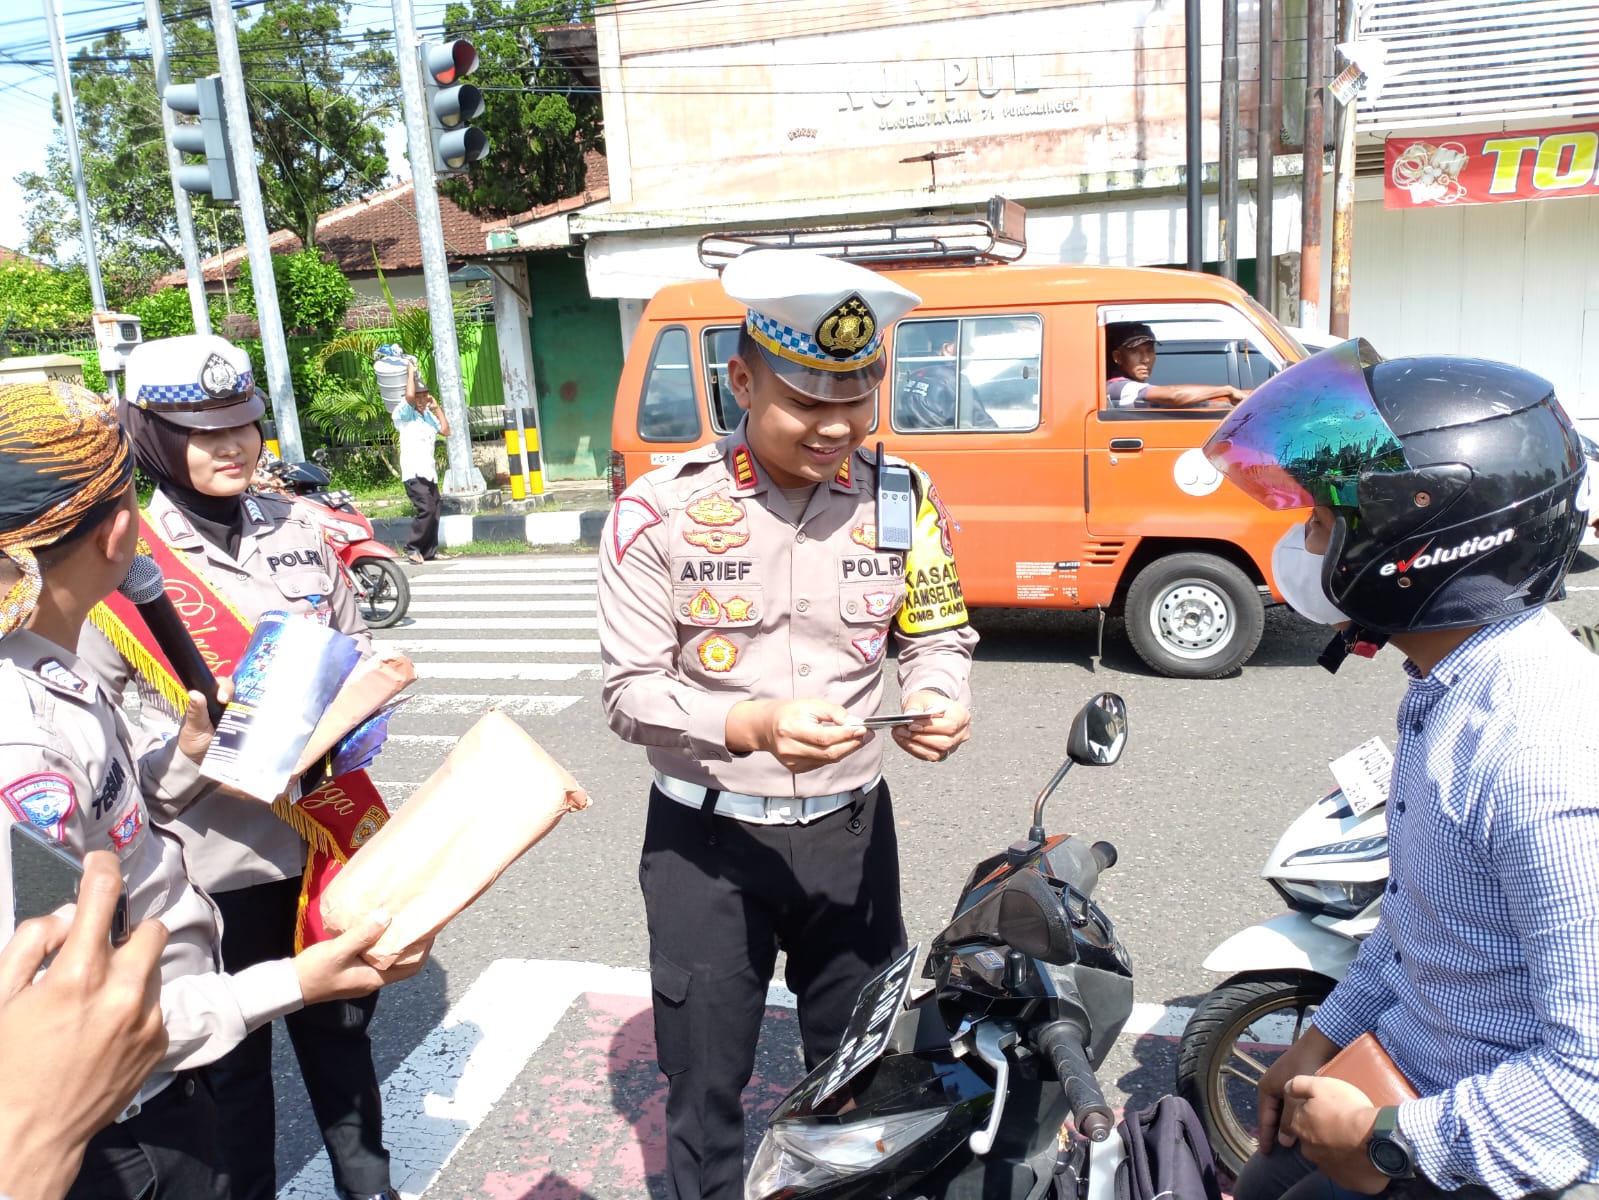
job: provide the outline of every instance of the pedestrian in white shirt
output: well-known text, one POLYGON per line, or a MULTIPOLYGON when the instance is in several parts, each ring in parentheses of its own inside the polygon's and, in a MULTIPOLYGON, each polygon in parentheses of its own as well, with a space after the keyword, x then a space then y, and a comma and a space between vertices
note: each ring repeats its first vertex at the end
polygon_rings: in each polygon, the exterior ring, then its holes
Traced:
POLYGON ((449 421, 437 399, 423 385, 416 366, 412 363, 408 377, 405 402, 396 407, 391 419, 399 435, 400 471, 406 492, 414 510, 411 534, 406 544, 406 558, 413 563, 455 557, 438 549, 440 500, 434 451, 435 438, 451 434, 449 421))

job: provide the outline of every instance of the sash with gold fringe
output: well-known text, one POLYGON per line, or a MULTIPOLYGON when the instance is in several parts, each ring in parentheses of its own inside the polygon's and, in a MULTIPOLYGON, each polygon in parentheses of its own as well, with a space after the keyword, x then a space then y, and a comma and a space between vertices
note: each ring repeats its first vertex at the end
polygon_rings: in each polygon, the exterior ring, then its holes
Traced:
MULTIPOLYGON (((326 781, 296 803, 281 795, 272 804, 272 811, 308 842, 309 850, 303 875, 295 937, 296 952, 329 936, 321 921, 320 897, 349 857, 387 822, 390 813, 365 770, 355 770, 326 781)), ((139 552, 150 554, 161 568, 167 595, 214 676, 231 676, 253 633, 253 626, 185 555, 176 552, 162 539, 147 514, 141 513, 139 552)), ((142 683, 159 695, 171 717, 181 721, 188 693, 134 604, 116 591, 91 611, 90 621, 109 639, 142 683)))

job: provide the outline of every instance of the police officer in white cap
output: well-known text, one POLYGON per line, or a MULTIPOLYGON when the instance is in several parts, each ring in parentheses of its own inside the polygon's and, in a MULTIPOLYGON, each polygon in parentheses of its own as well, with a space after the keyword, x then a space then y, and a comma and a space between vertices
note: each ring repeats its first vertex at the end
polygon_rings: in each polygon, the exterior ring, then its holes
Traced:
MULTIPOLYGON (((149 530, 175 555, 168 577, 180 568, 195 575, 186 585, 214 611, 234 611, 251 625, 267 610, 312 614, 356 640, 364 656, 372 641, 343 572, 314 517, 290 498, 248 492, 262 451, 265 405, 246 352, 217 335, 196 334, 144 342, 128 358, 122 416, 141 470, 157 485, 148 508, 149 530)), ((229 971, 294 953, 307 843, 271 806, 214 788, 168 824, 185 839, 190 873, 215 902, 223 918, 222 952, 229 971)), ((391 1195, 388 1153, 383 1143, 381 1101, 367 1030, 378 998, 373 995, 312 1005, 284 1018, 342 1200, 391 1195)), ((206 1071, 222 1117, 222 1138, 235 1200, 270 1200, 276 1189, 271 1025, 263 1025, 206 1071)), ((163 693, 97 627, 86 629, 79 654, 118 696, 129 679, 137 681, 146 725, 160 725, 163 693)))
POLYGON ((727 377, 744 417, 734 433, 640 479, 619 500, 604 531, 598 577, 604 702, 609 723, 625 740, 645 746, 654 772, 639 875, 648 917, 658 1064, 668 1079, 668 1194, 681 1200, 740 1197, 744 1132, 741 1092, 751 1074, 766 992, 779 948, 787 954, 786 983, 796 993, 807 1067, 813 1067, 838 1046, 860 987, 904 949, 896 837, 882 761, 886 736, 859 723, 880 710, 887 639, 896 634, 902 708, 926 715, 892 729, 892 739, 913 757, 939 762, 968 738, 969 663, 975 642, 955 578, 947 515, 926 475, 863 450, 885 370, 883 332, 919 298, 876 272, 806 251, 753 250, 726 266, 722 284, 749 309, 727 377))

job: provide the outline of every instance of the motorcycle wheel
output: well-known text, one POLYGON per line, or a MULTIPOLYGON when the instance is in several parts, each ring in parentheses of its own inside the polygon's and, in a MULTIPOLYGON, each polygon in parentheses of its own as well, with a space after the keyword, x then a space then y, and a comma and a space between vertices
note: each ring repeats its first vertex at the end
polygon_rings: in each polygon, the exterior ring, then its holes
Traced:
POLYGON ((1310 1016, 1332 990, 1335 981, 1310 971, 1235 976, 1209 993, 1196 1008, 1183 1033, 1178 1049, 1177 1092, 1192 1106, 1202 1122, 1218 1164, 1236 1176, 1257 1147, 1257 1087, 1262 1076, 1279 1055, 1304 1031, 1310 1016))
POLYGON ((364 558, 356 561, 351 569, 357 581, 357 605, 369 629, 381 629, 391 627, 403 618, 408 607, 410 597, 408 580, 396 563, 388 559, 364 558))

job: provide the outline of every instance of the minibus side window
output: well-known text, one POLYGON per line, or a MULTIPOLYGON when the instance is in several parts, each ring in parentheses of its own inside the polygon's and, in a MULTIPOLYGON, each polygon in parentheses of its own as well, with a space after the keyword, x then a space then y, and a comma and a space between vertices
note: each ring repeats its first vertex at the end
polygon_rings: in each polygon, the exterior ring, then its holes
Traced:
POLYGON ((895 327, 893 387, 891 406, 892 428, 906 433, 1027 431, 1039 427, 1042 320, 1036 315, 993 316, 903 320, 895 327))
POLYGON ((662 329, 657 337, 645 378, 643 396, 638 418, 638 433, 641 440, 671 442, 695 441, 700 438, 702 427, 694 386, 688 331, 680 325, 662 329))
POLYGON ((729 433, 737 426, 742 414, 728 383, 727 362, 736 352, 739 326, 708 327, 702 334, 702 345, 706 376, 706 390, 709 397, 712 427, 719 434, 729 433))

